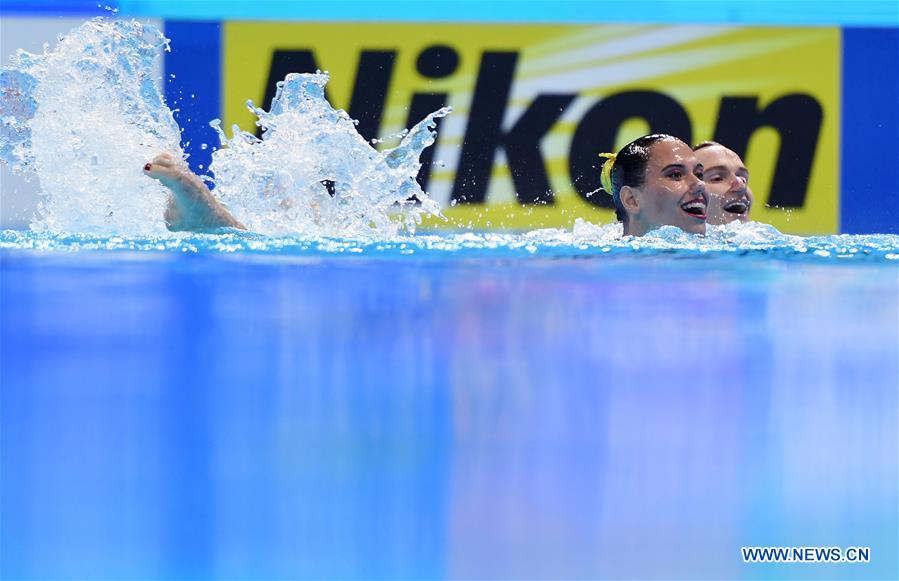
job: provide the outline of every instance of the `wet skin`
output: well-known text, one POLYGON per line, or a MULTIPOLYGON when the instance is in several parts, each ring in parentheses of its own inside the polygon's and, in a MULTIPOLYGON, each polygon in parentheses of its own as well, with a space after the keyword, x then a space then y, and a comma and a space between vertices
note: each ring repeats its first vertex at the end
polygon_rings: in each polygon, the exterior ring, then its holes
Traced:
POLYGON ((639 187, 623 186, 619 195, 628 215, 625 235, 641 236, 664 225, 672 225, 690 233, 702 234, 706 233, 706 216, 708 200, 703 181, 703 167, 690 147, 679 140, 672 138, 656 142, 650 147, 644 183, 639 187))
POLYGON ((200 231, 226 227, 246 229, 244 225, 232 216, 210 191, 201 178, 191 172, 184 161, 168 153, 162 153, 143 167, 145 175, 157 180, 171 191, 164 217, 167 228, 173 231, 200 231))
POLYGON ((735 152, 721 145, 710 145, 702 148, 695 152, 697 158, 704 167, 704 179, 709 196, 708 217, 708 224, 715 225, 725 224, 733 221, 748 222, 753 202, 753 194, 748 184, 749 172, 742 160, 735 152))

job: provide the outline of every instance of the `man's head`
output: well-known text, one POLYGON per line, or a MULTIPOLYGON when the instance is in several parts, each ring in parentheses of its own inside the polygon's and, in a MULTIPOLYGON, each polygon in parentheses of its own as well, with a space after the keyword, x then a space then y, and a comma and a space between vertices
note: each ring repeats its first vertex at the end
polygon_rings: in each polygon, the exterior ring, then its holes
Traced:
POLYGON ((626 145, 613 159, 606 162, 612 164, 610 173, 607 166, 605 184, 612 194, 618 216, 623 222, 625 235, 640 236, 663 225, 677 226, 686 232, 704 234, 706 224, 706 212, 708 201, 703 182, 703 169, 691 148, 680 140, 669 135, 657 134, 642 137, 626 145))
POLYGON ((733 151, 716 142, 708 141, 697 145, 694 149, 696 157, 704 167, 704 179, 709 196, 708 215, 708 223, 712 225, 726 224, 733 221, 748 222, 753 201, 753 194, 748 185, 749 173, 740 157, 733 151))

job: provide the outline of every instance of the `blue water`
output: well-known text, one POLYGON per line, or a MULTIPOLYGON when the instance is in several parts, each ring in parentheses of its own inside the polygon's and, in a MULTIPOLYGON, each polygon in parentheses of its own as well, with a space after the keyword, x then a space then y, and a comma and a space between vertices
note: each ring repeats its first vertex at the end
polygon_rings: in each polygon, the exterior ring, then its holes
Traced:
POLYGON ((754 245, 580 242, 556 236, 459 234, 386 242, 280 239, 236 235, 141 238, 3 232, 0 237, 0 335, 2 343, 2 538, 0 576, 11 579, 320 578, 897 578, 897 429, 899 250, 896 237, 830 237, 754 245), (749 565, 739 557, 741 545, 871 547, 869 564, 749 565))

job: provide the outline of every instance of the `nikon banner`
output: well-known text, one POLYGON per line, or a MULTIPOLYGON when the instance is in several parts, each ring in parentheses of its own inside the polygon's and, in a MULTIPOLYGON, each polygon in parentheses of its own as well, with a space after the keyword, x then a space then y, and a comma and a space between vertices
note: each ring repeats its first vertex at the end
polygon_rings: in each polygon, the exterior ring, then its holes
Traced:
POLYGON ((753 218, 794 234, 832 233, 839 229, 840 75, 841 39, 840 28, 776 28, 724 26, 317 23, 269 23, 221 22, 221 113, 226 127, 235 124, 252 132, 255 118, 245 106, 248 99, 268 109, 277 82, 290 72, 329 71, 328 98, 335 107, 347 110, 366 139, 388 138, 383 147, 396 145, 395 135, 445 104, 455 111, 440 123, 437 144, 426 152, 420 182, 442 206, 449 221, 431 220, 434 227, 515 228, 570 226, 578 216, 597 223, 612 221, 611 199, 600 192, 599 152, 616 150, 639 135, 656 132, 672 133, 690 144, 714 138, 737 152, 749 168, 756 201, 753 218))

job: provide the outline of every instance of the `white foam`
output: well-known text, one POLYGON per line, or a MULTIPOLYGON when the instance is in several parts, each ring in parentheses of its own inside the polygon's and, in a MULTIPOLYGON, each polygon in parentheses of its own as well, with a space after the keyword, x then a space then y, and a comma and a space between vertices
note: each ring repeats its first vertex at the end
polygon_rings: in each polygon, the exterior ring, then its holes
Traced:
POLYGON ((269 113, 248 103, 264 132, 261 140, 235 126, 229 140, 217 124, 223 147, 214 153, 211 168, 216 184, 216 192, 234 214, 253 231, 269 234, 295 233, 312 235, 393 237, 402 231, 413 232, 424 214, 439 215, 439 205, 422 191, 416 180, 422 151, 435 141, 436 119, 449 113, 448 107, 434 112, 408 132, 396 148, 379 152, 358 133, 354 123, 344 111, 334 109, 325 98, 324 88, 329 78, 325 73, 312 74, 291 74, 279 85, 269 113), (333 184, 333 197, 324 184, 327 180, 333 184))
POLYGON ((0 157, 16 171, 38 177, 43 199, 31 225, 34 230, 144 234, 164 231, 161 217, 165 202, 165 188, 143 175, 142 166, 158 151, 172 151, 180 155, 180 130, 163 101, 153 76, 153 62, 168 43, 157 28, 134 21, 97 19, 85 23, 59 39, 56 46, 37 55, 20 50, 2 71, 0 157))
MULTIPOLYGON (((96 18, 62 36, 56 46, 38 55, 19 50, 0 76, 0 159, 15 171, 39 179, 43 200, 31 226, 35 231, 107 233, 137 235, 165 233, 163 214, 167 193, 161 185, 142 174, 143 165, 161 151, 181 156, 180 131, 153 78, 153 62, 169 45, 157 28, 134 21, 96 18)), ((323 95, 328 74, 291 74, 281 83, 269 113, 251 105, 264 131, 262 140, 237 128, 229 140, 219 128, 223 148, 214 153, 211 167, 216 193, 239 219, 258 233, 390 238, 402 232, 412 233, 423 215, 439 215, 439 206, 416 182, 421 152, 435 141, 435 120, 449 113, 448 107, 435 112, 409 131, 395 149, 379 152, 360 135, 346 112, 332 108, 323 95), (324 183, 333 183, 333 197, 324 183)))

